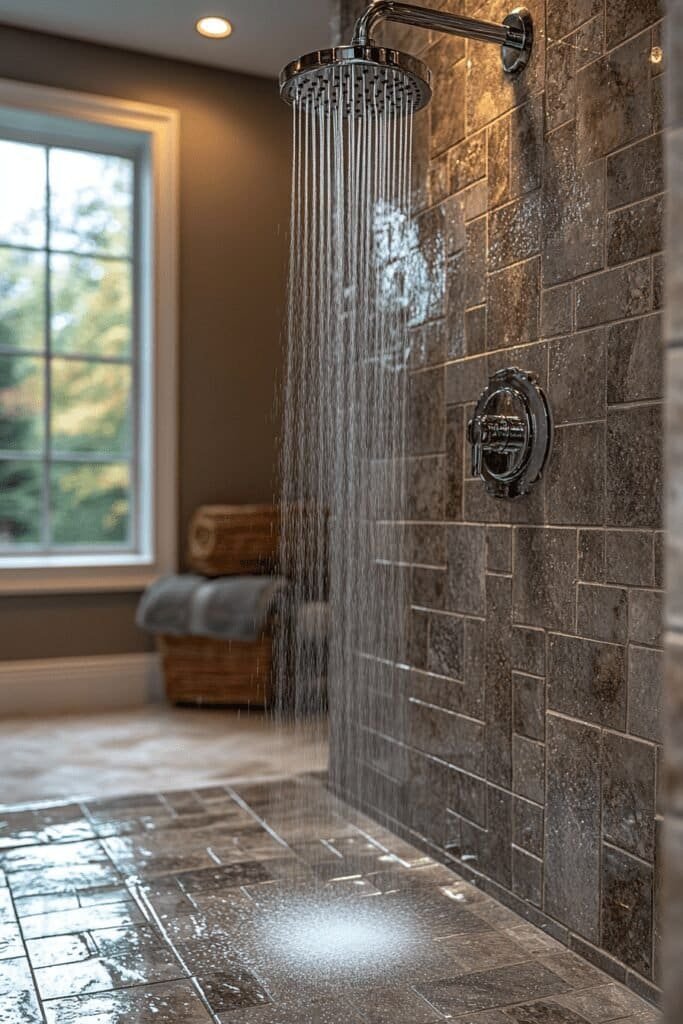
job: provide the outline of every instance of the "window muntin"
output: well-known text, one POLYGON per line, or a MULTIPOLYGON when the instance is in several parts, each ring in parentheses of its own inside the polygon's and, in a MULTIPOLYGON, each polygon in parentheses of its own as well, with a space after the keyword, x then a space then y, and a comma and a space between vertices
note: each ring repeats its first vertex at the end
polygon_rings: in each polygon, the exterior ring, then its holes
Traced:
POLYGON ((136 330, 136 223, 137 165, 134 157, 62 145, 0 139, 0 556, 51 555, 138 552, 144 525, 139 523, 139 415, 136 330))

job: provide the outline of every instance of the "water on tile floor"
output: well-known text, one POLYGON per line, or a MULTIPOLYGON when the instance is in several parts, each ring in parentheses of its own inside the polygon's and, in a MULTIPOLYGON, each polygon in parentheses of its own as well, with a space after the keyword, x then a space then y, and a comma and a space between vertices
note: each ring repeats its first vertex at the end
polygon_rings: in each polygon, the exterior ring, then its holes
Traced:
POLYGON ((319 777, 310 775, 275 782, 142 795, 3 812, 0 821, 0 1020, 5 1024, 264 1024, 433 1024, 450 1018, 468 1024, 654 1024, 660 1017, 651 1007, 457 876, 330 795, 319 777))

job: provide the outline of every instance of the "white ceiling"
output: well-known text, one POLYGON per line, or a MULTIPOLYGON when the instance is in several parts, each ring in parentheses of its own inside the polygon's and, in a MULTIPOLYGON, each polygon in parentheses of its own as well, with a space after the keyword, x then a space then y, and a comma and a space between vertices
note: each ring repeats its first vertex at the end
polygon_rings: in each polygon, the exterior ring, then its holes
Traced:
POLYGON ((17 26, 274 78, 286 63, 302 54, 330 44, 330 0, 0 0, 0 22, 17 26), (200 37, 194 28, 195 20, 204 15, 222 15, 233 23, 233 33, 228 39, 212 40, 200 37))

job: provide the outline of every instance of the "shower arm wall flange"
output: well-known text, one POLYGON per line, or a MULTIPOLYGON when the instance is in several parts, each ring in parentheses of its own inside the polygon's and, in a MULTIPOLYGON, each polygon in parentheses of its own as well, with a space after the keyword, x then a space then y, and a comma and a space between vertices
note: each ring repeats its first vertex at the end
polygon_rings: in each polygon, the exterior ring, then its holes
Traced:
POLYGON ((393 0, 374 0, 355 23, 352 45, 365 46, 374 46, 373 32, 377 24, 385 20, 496 44, 502 46, 502 61, 504 70, 509 73, 519 72, 529 63, 533 42, 533 24, 530 12, 525 8, 517 8, 506 17, 501 25, 393 0))

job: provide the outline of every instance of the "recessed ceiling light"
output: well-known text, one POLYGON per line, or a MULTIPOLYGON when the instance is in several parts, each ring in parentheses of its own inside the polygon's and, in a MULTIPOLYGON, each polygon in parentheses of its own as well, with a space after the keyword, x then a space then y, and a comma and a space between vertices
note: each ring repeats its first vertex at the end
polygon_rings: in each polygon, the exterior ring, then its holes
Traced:
POLYGON ((206 16, 199 19, 196 23, 196 29, 198 33, 206 37, 216 39, 220 39, 228 37, 232 32, 232 25, 228 20, 220 16, 206 16))

